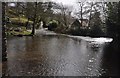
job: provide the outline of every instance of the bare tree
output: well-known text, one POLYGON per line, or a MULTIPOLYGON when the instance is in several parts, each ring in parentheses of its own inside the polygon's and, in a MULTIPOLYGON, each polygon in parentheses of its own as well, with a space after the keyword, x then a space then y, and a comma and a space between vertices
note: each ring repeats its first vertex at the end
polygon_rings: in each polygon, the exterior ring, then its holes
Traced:
POLYGON ((34 35, 35 33, 35 31, 36 19, 37 7, 38 3, 36 2, 34 2, 34 11, 33 22, 32 33, 30 34, 34 35))
MULTIPOLYGON (((81 27, 83 25, 83 21, 84 9, 86 1, 87 0, 83 1, 82 0, 78 1, 78 2, 80 10, 77 14, 80 19, 81 23, 81 27)), ((79 28, 80 30, 80 27, 79 28)))
POLYGON ((90 26, 90 22, 92 13, 92 9, 94 5, 93 6, 93 2, 91 2, 90 5, 90 12, 88 24, 88 29, 90 26))
MULTIPOLYGON (((57 9, 56 14, 60 14, 61 19, 60 22, 62 22, 65 27, 67 28, 69 26, 71 17, 72 9, 71 10, 72 7, 71 6, 67 6, 62 4, 56 4, 59 5, 55 8, 57 9)), ((60 19, 60 18, 59 17, 59 19, 60 19)))

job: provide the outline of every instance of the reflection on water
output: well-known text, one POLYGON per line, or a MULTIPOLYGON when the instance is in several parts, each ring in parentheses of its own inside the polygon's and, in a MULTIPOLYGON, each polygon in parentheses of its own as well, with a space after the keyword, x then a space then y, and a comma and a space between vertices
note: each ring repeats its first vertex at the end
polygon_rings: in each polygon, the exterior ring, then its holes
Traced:
MULTIPOLYGON (((16 37, 9 39, 8 40, 7 46, 8 50, 7 49, 8 54, 8 58, 7 65, 8 67, 6 71, 10 76, 46 76, 44 75, 51 76, 91 76, 114 75, 118 75, 118 69, 116 69, 119 66, 115 66, 117 67, 114 69, 113 63, 112 65, 108 65, 112 63, 109 62, 115 62, 113 58, 113 61, 108 59, 111 57, 111 56, 106 49, 104 51, 104 48, 108 48, 109 47, 105 47, 109 45, 109 43, 105 44, 106 43, 99 44, 95 44, 90 41, 82 40, 83 39, 77 40, 75 38, 71 38, 63 36, 53 35, 40 35, 42 36, 26 37, 16 37), (108 52, 108 55, 104 55, 107 54, 108 52), (112 71, 113 69, 115 70, 113 71, 112 71)), ((112 51, 111 52, 113 55, 112 51)))
POLYGON ((95 44, 95 43, 100 44, 107 43, 108 42, 112 42, 114 40, 111 38, 103 38, 105 37, 95 38, 88 37, 78 36, 69 36, 69 37, 77 39, 83 39, 83 40, 91 42, 95 44))
POLYGON ((106 74, 102 74, 105 76, 109 75, 114 76, 120 76, 120 66, 119 62, 120 56, 119 48, 117 46, 120 44, 118 43, 119 44, 113 43, 112 43, 109 45, 104 47, 103 61, 102 59, 103 63, 102 61, 102 69, 103 67, 106 71, 106 74))

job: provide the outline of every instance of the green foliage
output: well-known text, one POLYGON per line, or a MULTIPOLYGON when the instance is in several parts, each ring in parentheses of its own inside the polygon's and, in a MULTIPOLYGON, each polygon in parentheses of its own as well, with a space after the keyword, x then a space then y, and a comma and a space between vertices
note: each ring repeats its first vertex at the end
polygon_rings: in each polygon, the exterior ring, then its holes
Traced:
POLYGON ((51 24, 54 23, 58 24, 58 21, 54 20, 51 21, 47 24, 51 24))
POLYGON ((49 22, 48 25, 48 30, 51 30, 52 31, 56 29, 58 25, 58 22, 55 20, 53 20, 49 22))

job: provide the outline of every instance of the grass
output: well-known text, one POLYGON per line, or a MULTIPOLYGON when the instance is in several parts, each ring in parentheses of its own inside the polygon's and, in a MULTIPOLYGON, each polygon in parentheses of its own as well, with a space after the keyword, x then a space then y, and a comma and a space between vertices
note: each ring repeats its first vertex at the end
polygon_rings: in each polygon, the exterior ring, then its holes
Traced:
POLYGON ((14 31, 7 31, 6 34, 8 36, 14 36, 17 35, 15 36, 20 35, 30 35, 32 33, 28 31, 23 31, 17 32, 13 30, 14 31))
MULTIPOLYGON (((14 22, 25 23, 29 20, 28 19, 21 17, 20 19, 16 17, 14 18, 10 18, 10 21, 14 22)), ((33 23, 33 21, 29 21, 29 23, 33 23)))
POLYGON ((28 31, 17 32, 15 31, 11 32, 15 35, 30 35, 32 33, 28 31))
MULTIPOLYGON (((22 24, 26 24, 27 21, 28 23, 28 19, 24 17, 20 17, 19 19, 16 15, 16 17, 12 17, 8 19, 13 23, 17 23, 15 24, 11 24, 11 23, 7 25, 8 29, 13 28, 12 30, 7 30, 6 34, 7 36, 11 36, 24 35, 31 35, 31 32, 27 31, 25 27, 20 25, 22 24), (21 30, 19 31, 15 31, 16 28, 21 28, 21 30), (19 23, 20 23, 20 24, 19 25, 19 23)), ((29 19, 29 23, 32 24, 33 22, 34 21, 30 21, 29 19)))
MULTIPOLYGON (((28 18, 27 18, 23 15, 19 14, 20 15, 20 19, 18 16, 18 13, 15 12, 17 11, 10 9, 8 9, 8 11, 6 13, 9 18, 9 23, 7 23, 6 34, 7 36, 11 36, 22 35, 31 35, 31 32, 26 30, 26 26, 25 28, 27 21, 28 23, 28 18), (17 28, 18 28, 18 29, 17 30, 17 28), (19 30, 19 28, 20 28, 20 29, 19 30), (15 31, 16 30, 18 31, 15 31)), ((34 22, 30 20, 29 19, 29 24, 32 24, 34 22)))

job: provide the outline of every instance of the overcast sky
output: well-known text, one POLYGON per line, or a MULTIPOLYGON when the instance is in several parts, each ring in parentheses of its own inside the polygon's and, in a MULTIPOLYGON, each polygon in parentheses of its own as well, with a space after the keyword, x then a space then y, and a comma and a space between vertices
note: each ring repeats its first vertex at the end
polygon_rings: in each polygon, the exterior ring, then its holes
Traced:
POLYGON ((50 1, 54 1, 58 3, 62 3, 64 5, 72 6, 71 10, 72 8, 73 10, 71 11, 75 12, 77 10, 78 6, 77 1, 79 0, 52 0, 50 1))
POLYGON ((66 5, 74 5, 76 2, 76 0, 51 0, 53 1, 65 4, 66 5))

